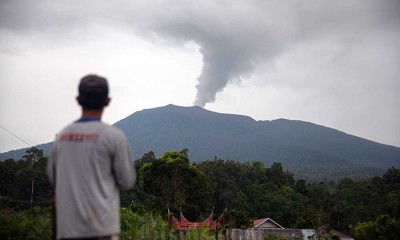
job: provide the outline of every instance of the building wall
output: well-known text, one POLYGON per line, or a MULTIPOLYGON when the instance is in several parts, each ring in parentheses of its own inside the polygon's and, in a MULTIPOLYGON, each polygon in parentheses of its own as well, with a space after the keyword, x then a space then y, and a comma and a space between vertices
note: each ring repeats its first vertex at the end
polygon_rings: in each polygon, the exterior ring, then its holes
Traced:
MULTIPOLYGON (((274 234, 275 236, 279 236, 283 237, 287 240, 306 240, 313 239, 317 234, 315 230, 311 229, 291 229, 285 228, 287 229, 269 228, 262 228, 260 229, 227 229, 225 233, 225 240, 263 240, 266 235, 270 234, 274 234)), ((355 240, 350 237, 340 237, 341 240, 355 240)))
POLYGON ((239 229, 228 229, 226 232, 226 240, 263 240, 265 236, 269 234, 270 233, 275 235, 284 237, 287 240, 304 240, 304 236, 302 230, 300 229, 270 229, 265 228, 263 229, 245 229, 247 230, 239 229))

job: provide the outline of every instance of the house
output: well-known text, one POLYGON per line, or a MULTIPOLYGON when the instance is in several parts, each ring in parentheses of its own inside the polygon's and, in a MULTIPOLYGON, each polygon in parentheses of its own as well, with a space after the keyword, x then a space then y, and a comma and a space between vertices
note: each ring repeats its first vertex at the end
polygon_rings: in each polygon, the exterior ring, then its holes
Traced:
POLYGON ((301 229, 293 229, 271 228, 259 228, 257 229, 227 229, 225 236, 225 240, 262 240, 269 234, 282 237, 287 240, 306 240, 311 239, 315 231, 306 232, 301 229))
POLYGON ((317 230, 313 229, 297 229, 285 228, 269 218, 264 218, 253 221, 253 227, 250 229, 227 229, 224 235, 226 240, 261 240, 265 238, 269 234, 282 237, 287 240, 304 240, 315 239, 316 236, 320 236, 327 237, 335 236, 342 240, 355 240, 350 237, 333 229, 321 228, 317 230))
POLYGON ((336 232, 338 231, 332 232, 331 230, 330 234, 319 233, 319 232, 313 229, 295 229, 287 228, 283 229, 279 228, 260 228, 258 229, 227 229, 224 235, 226 240, 262 240, 269 235, 273 235, 281 237, 287 240, 303 240, 318 239, 317 236, 324 238, 325 237, 329 237, 336 236, 336 239, 345 240, 354 240, 354 239, 342 233, 336 232))
POLYGON ((261 218, 263 219, 258 219, 253 221, 253 228, 251 229, 284 229, 284 227, 283 227, 271 219, 269 218, 261 218))

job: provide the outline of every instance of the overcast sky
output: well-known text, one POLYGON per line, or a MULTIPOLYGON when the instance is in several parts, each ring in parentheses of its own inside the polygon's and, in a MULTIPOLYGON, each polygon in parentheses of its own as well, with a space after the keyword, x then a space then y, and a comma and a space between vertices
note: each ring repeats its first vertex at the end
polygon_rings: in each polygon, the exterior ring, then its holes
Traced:
MULTIPOLYGON (((400 147, 400 0, 282 1, 251 0, 219 1, 198 0, 166 1, 106 1, 0 0, 0 125, 32 145, 50 142, 61 128, 79 117, 81 111, 75 101, 79 79, 89 73, 96 73, 109 79, 112 102, 105 112, 104 121, 111 124, 137 111, 172 104, 183 106, 198 105, 213 111, 246 115, 258 120, 271 120, 281 118, 307 121, 337 129, 347 133, 382 143, 400 147)), ((0 128, 0 152, 26 147, 25 143, 0 128)))

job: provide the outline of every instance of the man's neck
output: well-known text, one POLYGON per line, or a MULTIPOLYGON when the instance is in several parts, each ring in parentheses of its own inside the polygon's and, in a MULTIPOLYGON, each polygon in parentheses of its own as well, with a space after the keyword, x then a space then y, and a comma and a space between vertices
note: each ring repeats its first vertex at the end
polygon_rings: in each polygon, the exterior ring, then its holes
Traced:
POLYGON ((96 118, 100 120, 102 116, 103 110, 104 109, 98 110, 87 110, 83 109, 82 112, 82 118, 96 118))

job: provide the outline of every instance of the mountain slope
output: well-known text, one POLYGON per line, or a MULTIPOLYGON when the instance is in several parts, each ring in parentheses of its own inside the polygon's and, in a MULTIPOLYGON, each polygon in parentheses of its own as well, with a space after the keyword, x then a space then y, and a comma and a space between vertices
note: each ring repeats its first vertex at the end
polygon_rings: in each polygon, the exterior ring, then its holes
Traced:
POLYGON ((153 151, 157 154, 161 154, 167 151, 188 148, 191 160, 196 161, 212 160, 216 156, 223 159, 231 159, 241 161, 247 161, 260 160, 269 165, 276 161, 281 163, 298 177, 304 177, 308 179, 320 179, 324 178, 337 179, 345 176, 354 178, 365 177, 382 174, 388 167, 400 167, 400 149, 395 147, 381 144, 354 136, 329 128, 306 122, 281 119, 270 121, 256 121, 250 117, 230 114, 224 114, 213 112, 197 107, 181 107, 170 105, 168 106, 140 111, 114 124, 123 129, 126 133, 135 153, 139 156, 148 151, 153 151))
MULTIPOLYGON (((263 161, 268 166, 275 162, 281 162, 285 168, 295 173, 295 178, 318 179, 338 179, 344 177, 359 178, 379 175, 392 166, 400 168, 400 148, 381 144, 354 136, 329 128, 306 122, 281 119, 270 121, 256 121, 250 117, 238 115, 212 112, 199 107, 182 107, 171 105, 139 111, 114 124, 125 132, 132 147, 135 157, 140 158, 145 152, 154 151, 158 157, 165 152, 173 150, 189 149, 189 156, 192 161, 212 160, 216 156, 223 159, 229 159, 241 161, 263 161)), ((45 149, 50 145, 44 144, 45 149)), ((5 159, 1 154, 0 159, 5 159)))

